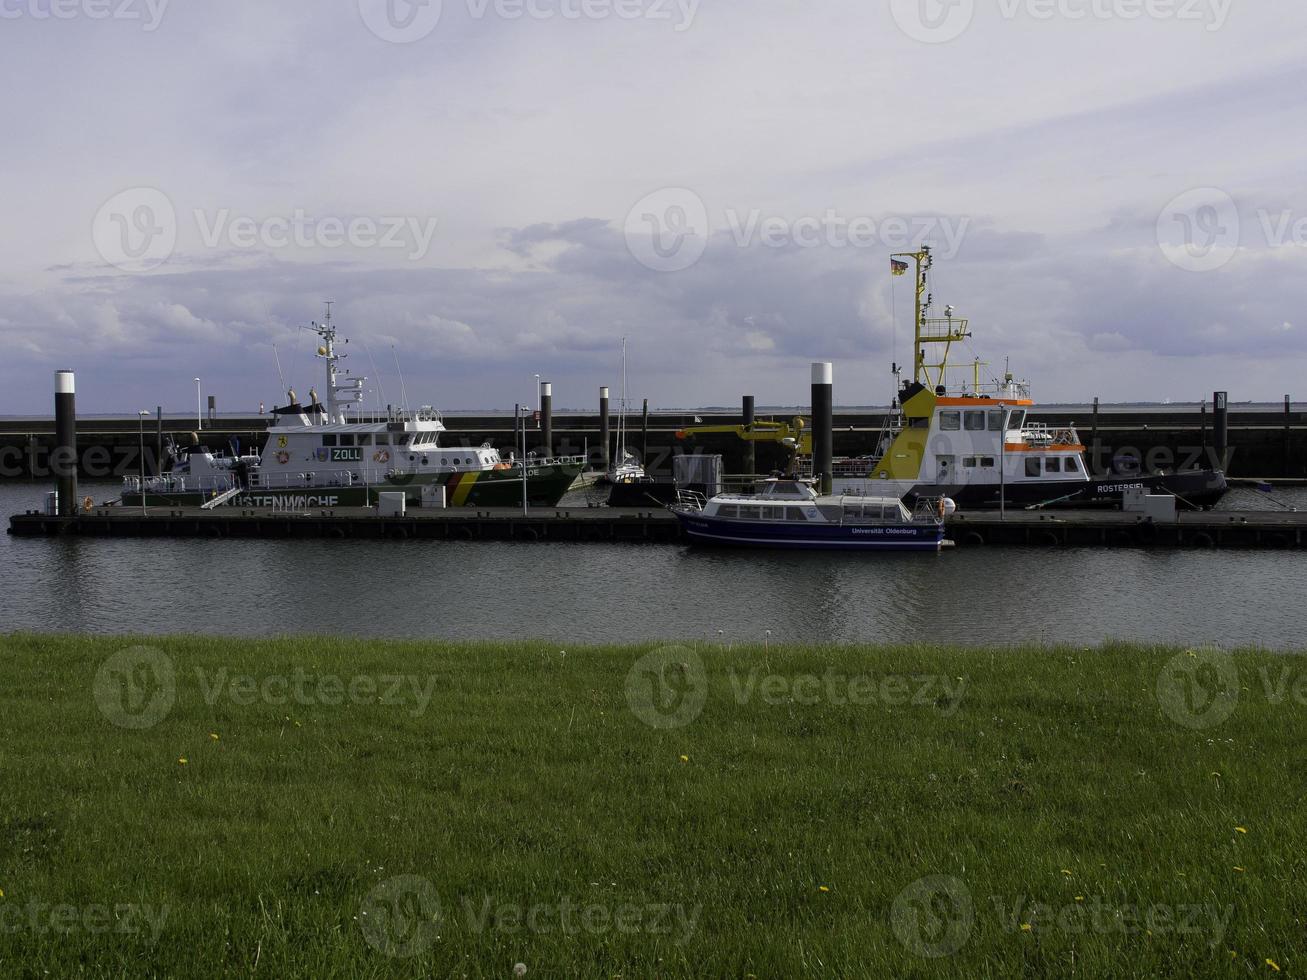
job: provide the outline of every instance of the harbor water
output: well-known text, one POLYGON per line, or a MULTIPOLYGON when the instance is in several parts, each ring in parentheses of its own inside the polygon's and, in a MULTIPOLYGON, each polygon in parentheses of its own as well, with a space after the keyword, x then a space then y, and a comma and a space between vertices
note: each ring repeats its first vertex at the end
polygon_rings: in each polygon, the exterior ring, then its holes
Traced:
MULTIPOLYGON (((18 538, 0 537, 6 582, 0 593, 0 630, 106 633, 337 634, 443 639, 536 639, 556 643, 689 641, 887 643, 940 642, 974 645, 1025 643, 1090 645, 1110 640, 1307 649, 1301 600, 1307 559, 1301 552, 1098 549, 966 549, 938 554, 817 554, 700 550, 681 545, 544 544, 465 542, 18 538)), ((0 514, 40 508, 48 488, 42 483, 0 483, 0 514)), ((1275 507, 1250 491, 1235 491, 1224 507, 1275 507)), ((1307 510, 1307 491, 1283 490, 1275 497, 1307 510)), ((114 496, 116 485, 83 485, 98 500, 114 496)))

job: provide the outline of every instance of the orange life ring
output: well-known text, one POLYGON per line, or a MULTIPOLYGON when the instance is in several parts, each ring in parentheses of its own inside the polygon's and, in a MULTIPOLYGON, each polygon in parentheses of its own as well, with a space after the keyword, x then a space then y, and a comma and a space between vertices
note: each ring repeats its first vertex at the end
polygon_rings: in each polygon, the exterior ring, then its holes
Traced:
POLYGON ((387 463, 390 459, 390 454, 388 450, 381 449, 373 453, 373 461, 376 463, 387 463))
POLYGON ((283 450, 276 452, 276 459, 279 464, 286 465, 290 460, 290 452, 283 450))

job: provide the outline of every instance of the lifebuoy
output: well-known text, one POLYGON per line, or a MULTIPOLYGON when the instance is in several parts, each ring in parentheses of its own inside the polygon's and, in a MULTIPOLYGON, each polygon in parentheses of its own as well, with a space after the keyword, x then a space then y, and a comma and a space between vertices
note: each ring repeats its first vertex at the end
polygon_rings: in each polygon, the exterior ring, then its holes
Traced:
POLYGON ((390 454, 388 450, 381 449, 373 453, 373 461, 376 463, 385 463, 390 461, 390 454))
POLYGON ((275 457, 278 463, 284 465, 290 462, 290 452, 283 450, 277 452, 275 457))

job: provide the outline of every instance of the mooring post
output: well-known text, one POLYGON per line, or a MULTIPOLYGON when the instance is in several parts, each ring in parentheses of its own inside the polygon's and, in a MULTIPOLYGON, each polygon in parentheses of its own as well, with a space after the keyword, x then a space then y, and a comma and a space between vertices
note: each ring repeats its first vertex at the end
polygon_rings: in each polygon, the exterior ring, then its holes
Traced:
POLYGON ((599 388, 600 441, 599 457, 597 469, 606 473, 609 469, 611 438, 610 403, 609 389, 606 385, 599 388))
MULTIPOLYGON (((746 439, 744 444, 743 457, 743 473, 747 476, 754 476, 756 472, 756 450, 755 443, 750 439, 746 439)), ((742 401, 742 423, 746 430, 750 430, 755 421, 755 399, 753 395, 744 395, 742 401)))
POLYGON ((641 445, 641 461, 642 465, 647 465, 649 457, 648 444, 649 412, 649 407, 648 398, 643 399, 642 416, 641 445))
POLYGON ((1228 466, 1228 392, 1220 391, 1214 393, 1213 400, 1213 446, 1215 451, 1218 467, 1224 471, 1228 466))
POLYGON ((1094 396, 1092 410, 1090 467, 1096 473, 1098 469, 1099 447, 1098 437, 1099 417, 1099 409, 1100 401, 1098 396, 1094 396))
POLYGON ((1200 438, 1201 442, 1200 447, 1202 454, 1206 455, 1208 447, 1207 408, 1207 403, 1205 397, 1200 404, 1200 438))
POLYGON ((1281 474, 1286 477, 1293 475, 1291 471, 1291 423, 1292 419, 1291 398, 1287 393, 1284 397, 1284 423, 1281 474))
POLYGON ((208 420, 211 428, 215 425, 216 419, 216 396, 211 394, 207 396, 208 406, 208 420))
MULTIPOLYGON (((164 466, 163 461, 163 415, 161 406, 157 406, 156 411, 156 440, 157 444, 156 448, 155 475, 162 475, 164 466)), ((255 441, 251 440, 251 445, 255 445, 255 441)))
POLYGON ((545 381, 540 381, 539 397, 542 435, 545 458, 553 458, 552 402, 552 383, 545 381))
POLYGON ((813 476, 817 479, 820 493, 831 494, 833 483, 833 364, 829 362, 813 362, 812 367, 813 456, 813 476))
POLYGON ((51 469, 56 481, 58 515, 62 517, 74 517, 77 512, 78 475, 77 470, 75 392, 75 376, 73 370, 58 370, 55 375, 55 447, 51 457, 51 469))

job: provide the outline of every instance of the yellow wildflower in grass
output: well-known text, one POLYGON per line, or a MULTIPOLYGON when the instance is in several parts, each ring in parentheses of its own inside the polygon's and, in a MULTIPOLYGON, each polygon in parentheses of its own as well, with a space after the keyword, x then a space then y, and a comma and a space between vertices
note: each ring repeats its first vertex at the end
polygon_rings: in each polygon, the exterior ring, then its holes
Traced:
POLYGON ((1240 873, 1243 873, 1247 870, 1241 866, 1234 866, 1233 870, 1240 873))
POLYGON ((184 757, 180 757, 177 762, 181 765, 186 765, 189 761, 184 757))
POLYGON ((689 759, 687 755, 682 754, 679 758, 682 763, 688 763, 689 759))
POLYGON ((829 887, 825 886, 826 885, 822 885, 818 887, 819 892, 826 893, 830 891, 829 887))
POLYGON ((1061 873, 1066 876, 1072 876, 1072 871, 1067 869, 1061 869, 1061 873))
POLYGON ((1027 932, 1032 931, 1032 925, 1029 923, 1023 923, 1020 927, 1022 931, 1027 932))
POLYGON ((1246 834, 1248 833, 1247 829, 1241 826, 1238 826, 1234 828, 1236 832, 1242 834, 1246 834))
POLYGON ((2 889, 0 889, 0 898, 2 898, 4 897, 4 893, 2 889))
POLYGON ((1083 902, 1084 900, 1084 896, 1080 895, 1076 895, 1074 900, 1077 902, 1083 902))
POLYGON ((219 734, 211 732, 209 736, 211 740, 215 741, 219 741, 219 734))
POLYGON ((1265 961, 1266 965, 1272 969, 1276 972, 1281 972, 1279 966, 1272 959, 1268 958, 1265 961))

